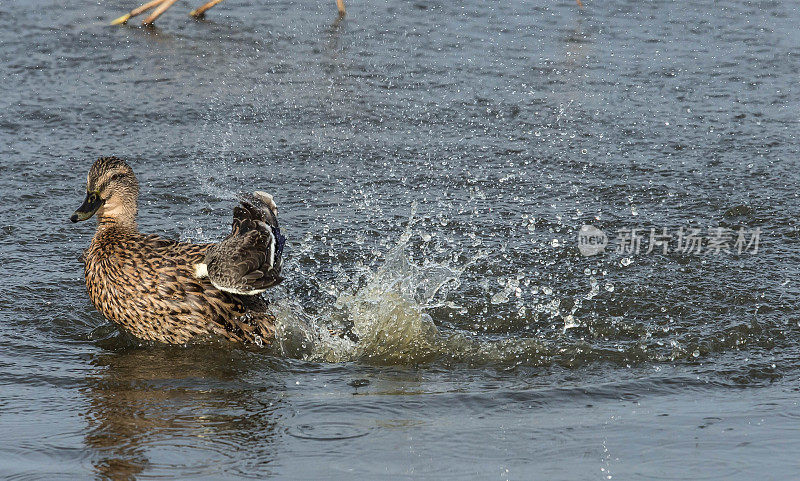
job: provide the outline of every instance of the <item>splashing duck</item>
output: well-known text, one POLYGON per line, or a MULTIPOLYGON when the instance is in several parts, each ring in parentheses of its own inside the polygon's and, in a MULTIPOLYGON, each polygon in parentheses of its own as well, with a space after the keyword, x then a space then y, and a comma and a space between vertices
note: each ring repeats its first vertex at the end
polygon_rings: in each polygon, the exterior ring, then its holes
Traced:
POLYGON ((70 218, 72 222, 84 221, 96 215, 98 224, 90 245, 83 254, 86 286, 92 303, 103 316, 139 339, 171 344, 184 344, 195 339, 212 336, 243 343, 267 344, 275 337, 275 317, 268 311, 268 303, 260 294, 281 282, 282 252, 285 240, 278 226, 276 205, 269 194, 258 192, 240 198, 240 205, 234 207, 232 229, 226 238, 215 244, 195 244, 175 241, 139 232, 136 222, 139 185, 132 169, 125 161, 115 157, 101 157, 93 164, 88 174, 85 201, 70 218))
MULTIPOLYGON (((144 25, 152 25, 155 20, 175 3, 178 0, 153 0, 136 8, 112 21, 112 25, 126 24, 132 18, 150 10, 154 9, 152 13, 141 23, 144 25)), ((198 8, 190 12, 189 15, 196 18, 203 18, 207 10, 222 2, 222 0, 211 0, 198 8)), ((344 17, 346 13, 344 0, 336 0, 339 17, 344 17)))

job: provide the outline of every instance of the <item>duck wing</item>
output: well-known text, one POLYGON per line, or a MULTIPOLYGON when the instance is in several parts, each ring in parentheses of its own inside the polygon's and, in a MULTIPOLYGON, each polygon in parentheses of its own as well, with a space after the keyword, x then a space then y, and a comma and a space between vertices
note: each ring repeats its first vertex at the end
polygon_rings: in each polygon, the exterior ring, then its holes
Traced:
POLYGON ((270 194, 258 191, 250 195, 240 195, 240 205, 234 208, 231 233, 221 242, 210 247, 206 254, 204 267, 201 263, 196 268, 199 278, 206 274, 213 285, 220 290, 242 295, 256 295, 281 282, 282 253, 286 238, 281 234, 277 218, 277 207, 270 194))

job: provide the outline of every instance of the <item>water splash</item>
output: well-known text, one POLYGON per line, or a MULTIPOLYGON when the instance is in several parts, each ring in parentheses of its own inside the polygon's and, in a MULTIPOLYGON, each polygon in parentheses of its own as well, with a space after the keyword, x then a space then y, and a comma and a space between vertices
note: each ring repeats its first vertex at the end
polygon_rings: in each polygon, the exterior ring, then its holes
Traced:
POLYGON ((386 255, 384 263, 373 271, 367 273, 365 284, 340 287, 331 306, 315 316, 310 316, 296 303, 283 299, 276 302, 274 308, 279 319, 277 344, 282 355, 302 353, 302 357, 309 360, 333 362, 362 361, 377 364, 417 364, 431 361, 440 354, 443 337, 426 310, 442 306, 449 290, 460 286, 459 279, 466 268, 482 256, 478 255, 471 260, 460 265, 427 261, 420 266, 409 260, 408 251, 415 219, 416 206, 412 206, 412 214, 405 231, 386 255), (328 330, 325 325, 348 325, 359 341, 354 342, 328 330))
MULTIPOLYGON (((337 274, 334 281, 319 286, 321 292, 332 297, 329 305, 313 312, 304 308, 298 300, 285 296, 272 305, 279 321, 276 346, 277 354, 318 362, 363 362, 380 365, 415 365, 437 363, 503 367, 548 365, 554 363, 573 365, 602 359, 622 362, 630 357, 642 357, 642 346, 636 343, 622 350, 593 343, 584 338, 589 327, 597 329, 616 321, 598 317, 593 313, 587 317, 585 305, 603 292, 601 283, 590 269, 588 291, 563 298, 554 295, 553 289, 546 285, 541 288, 544 297, 535 296, 527 303, 520 299, 523 288, 538 291, 539 286, 529 287, 525 272, 511 275, 501 283, 502 289, 483 301, 490 305, 508 303, 512 298, 523 307, 517 312, 530 313, 529 324, 536 327, 528 337, 465 331, 447 323, 435 323, 431 315, 433 309, 457 310, 464 316, 469 311, 452 300, 465 294, 459 291, 465 271, 473 265, 479 273, 485 271, 484 262, 491 262, 486 251, 460 250, 451 244, 446 259, 438 262, 425 256, 418 262, 419 240, 427 242, 417 225, 416 205, 412 205, 412 211, 404 231, 380 258, 384 261, 373 269, 363 265, 349 276, 338 265, 328 266, 337 274), (341 335, 342 330, 349 330, 358 337, 357 343, 341 335), (561 328, 548 329, 554 322, 561 323, 561 328)), ((487 325, 486 319, 476 321, 477 325, 487 325)))

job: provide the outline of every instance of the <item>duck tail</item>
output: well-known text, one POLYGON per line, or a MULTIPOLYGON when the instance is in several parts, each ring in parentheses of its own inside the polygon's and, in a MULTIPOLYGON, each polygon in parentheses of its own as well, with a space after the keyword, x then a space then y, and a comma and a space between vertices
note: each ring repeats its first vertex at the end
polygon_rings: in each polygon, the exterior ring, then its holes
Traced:
POLYGON ((282 254, 286 239, 281 233, 277 217, 277 207, 271 195, 260 191, 239 196, 240 205, 234 207, 231 233, 221 242, 210 247, 206 255, 205 261, 208 277, 212 284, 220 290, 242 295, 256 295, 281 282, 282 254))
POLYGON ((269 226, 275 239, 274 263, 282 263, 282 254, 286 239, 281 233, 278 221, 278 209, 272 195, 262 191, 255 191, 252 195, 248 196, 245 194, 240 195, 240 201, 243 206, 250 205, 258 210, 250 218, 257 218, 269 226))

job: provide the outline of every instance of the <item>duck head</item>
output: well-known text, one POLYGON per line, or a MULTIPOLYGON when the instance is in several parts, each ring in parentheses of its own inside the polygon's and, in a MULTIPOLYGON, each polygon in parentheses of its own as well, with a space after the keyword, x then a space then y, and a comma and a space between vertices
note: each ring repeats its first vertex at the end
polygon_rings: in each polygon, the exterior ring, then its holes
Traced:
POLYGON ((135 222, 139 189, 138 182, 130 166, 124 160, 114 157, 100 157, 92 166, 88 174, 86 189, 86 197, 83 203, 69 219, 73 222, 84 221, 96 214, 100 222, 131 223, 135 222))

